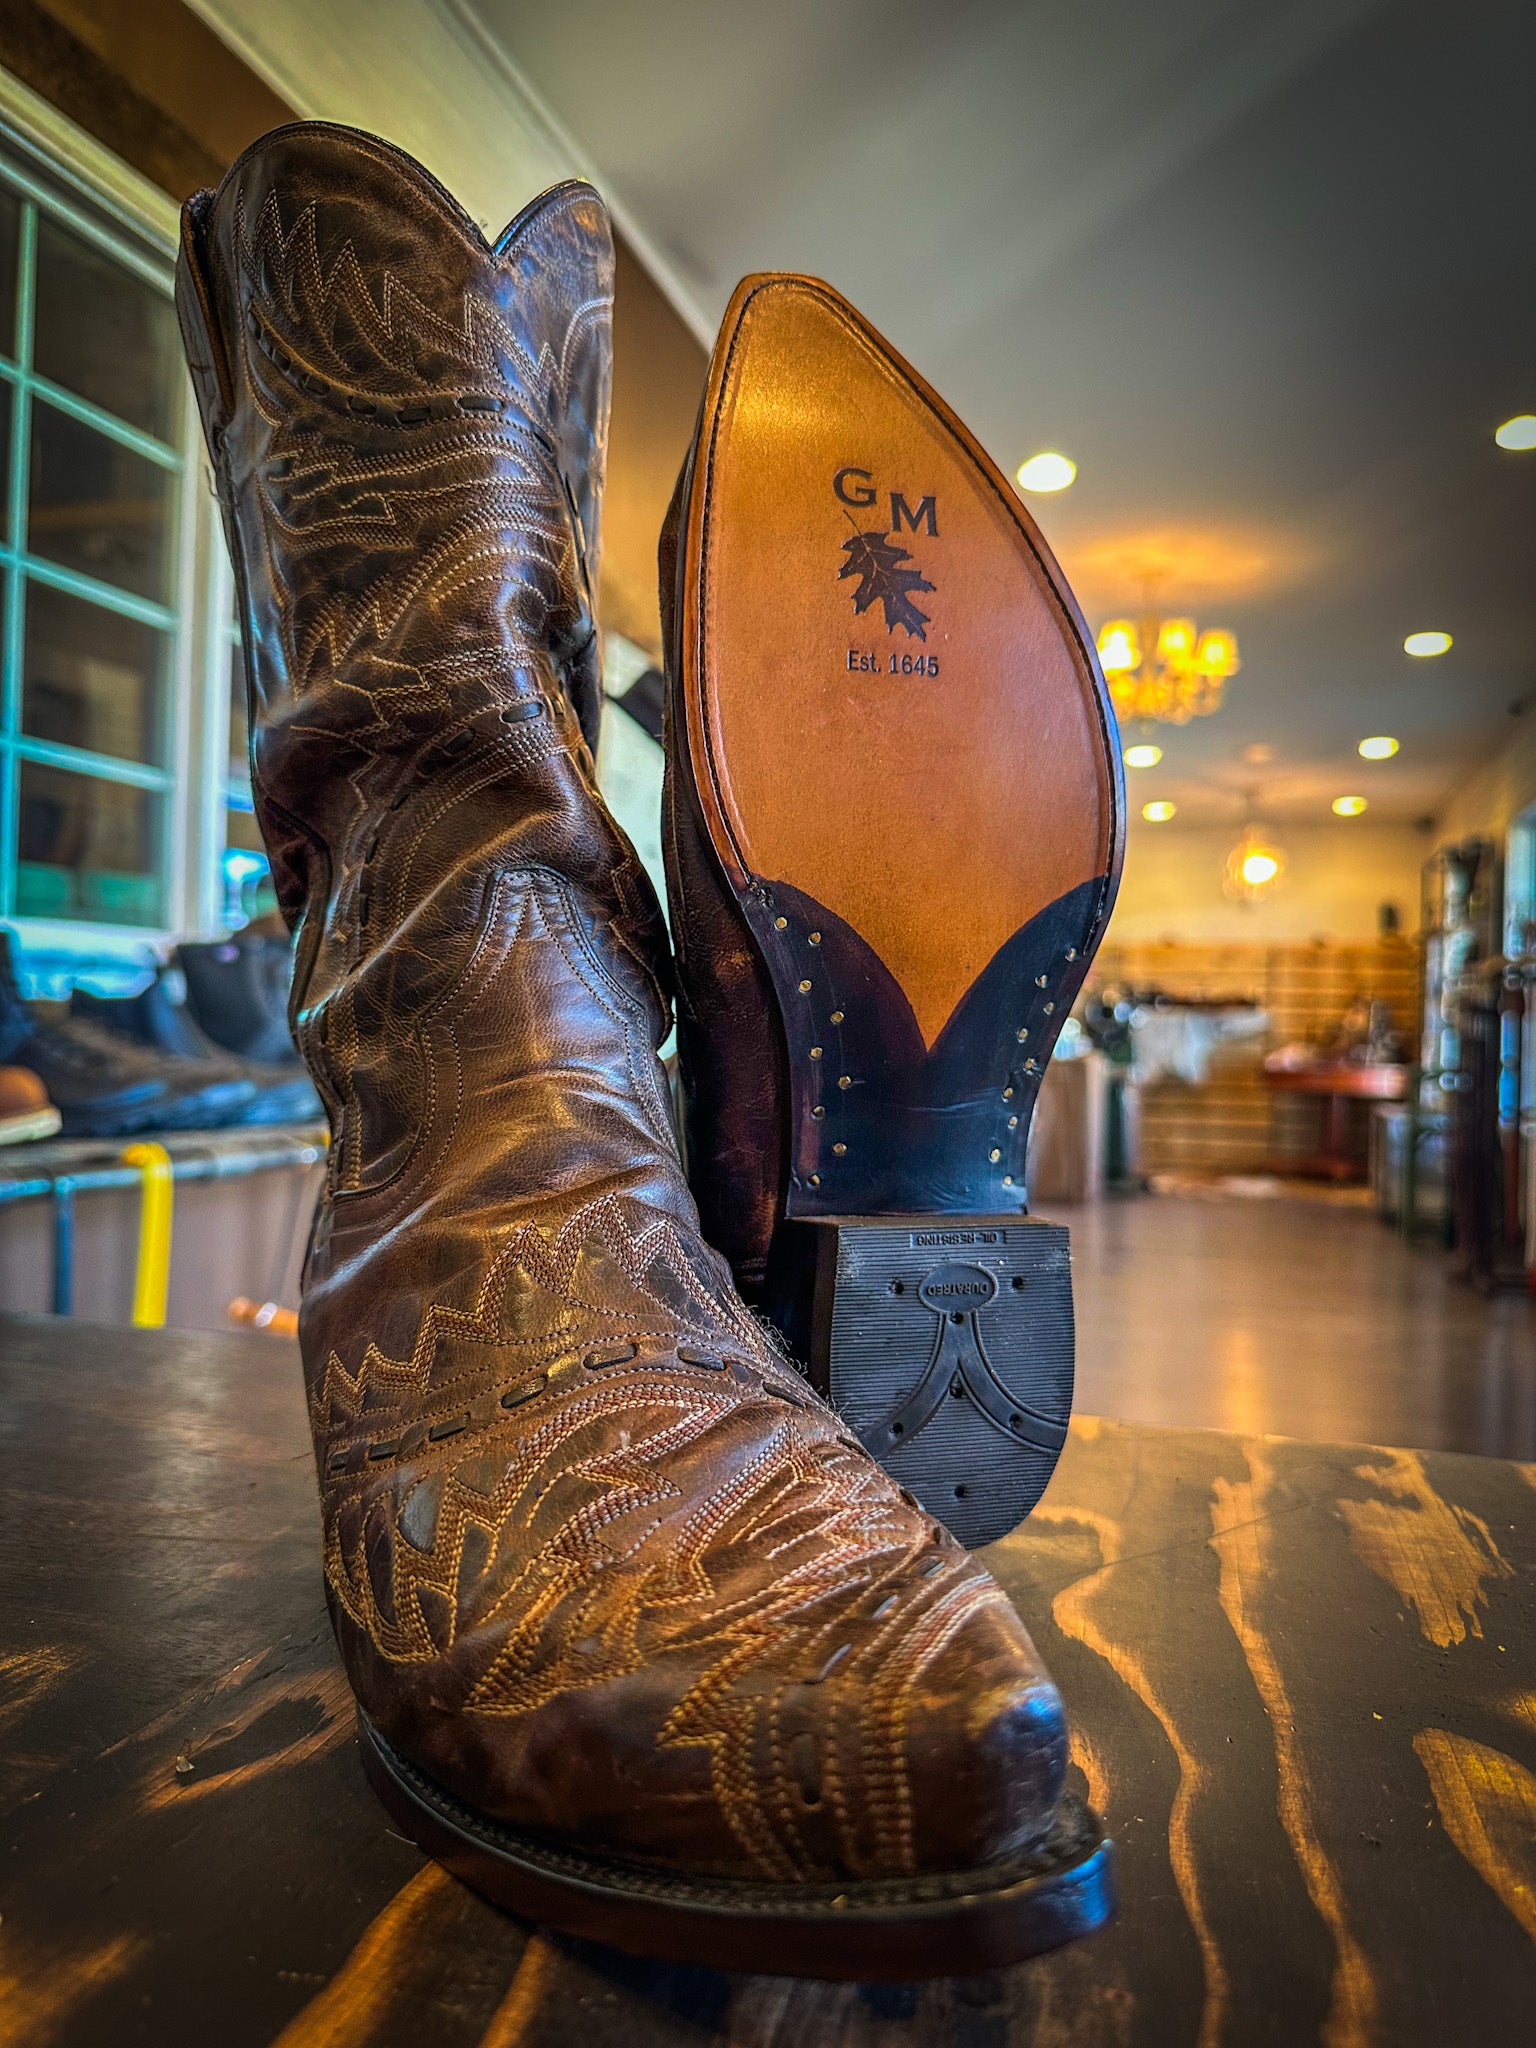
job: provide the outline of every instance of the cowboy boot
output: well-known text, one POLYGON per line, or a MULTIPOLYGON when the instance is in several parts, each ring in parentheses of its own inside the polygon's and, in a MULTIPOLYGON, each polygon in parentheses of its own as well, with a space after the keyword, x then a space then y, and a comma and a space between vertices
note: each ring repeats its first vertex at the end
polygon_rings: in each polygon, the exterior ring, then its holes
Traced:
POLYGON ((1113 713, 1086 626, 1020 499, 943 402, 834 291, 810 278, 758 275, 737 289, 717 342, 698 429, 662 536, 662 591, 669 680, 665 847, 679 986, 679 1048, 691 1178, 707 1234, 865 1445, 965 1542, 983 1545, 1012 1529, 1042 1493, 1067 1437, 1074 1355, 1067 1231, 1025 1217, 1025 1150, 1040 1080, 1112 909, 1123 848, 1123 795, 1113 713))
POLYGON ((334 1137, 305 1274, 300 1334, 320 1484, 327 1593, 373 1783, 404 1830, 487 1895, 536 1919, 646 1953, 753 1969, 858 1977, 974 1969, 1071 1937, 1107 1913, 1107 1848, 1097 1821, 1062 1791, 1066 1738, 1059 1700, 1001 1589, 887 1477, 775 1353, 701 1237, 671 1129, 657 1049, 667 1027, 664 930, 644 873, 596 793, 589 742, 599 699, 593 611, 609 368, 612 241, 598 195, 574 182, 536 199, 493 245, 419 165, 365 134, 305 123, 264 138, 185 213, 178 301, 237 573, 253 733, 253 788, 282 909, 298 934, 292 1020, 334 1137))

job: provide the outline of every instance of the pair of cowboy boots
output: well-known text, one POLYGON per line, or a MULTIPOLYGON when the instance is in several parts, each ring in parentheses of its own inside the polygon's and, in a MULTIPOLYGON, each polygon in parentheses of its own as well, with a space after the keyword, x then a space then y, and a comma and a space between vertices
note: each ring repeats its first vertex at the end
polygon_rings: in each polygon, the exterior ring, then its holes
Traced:
POLYGON ((594 610, 610 357, 611 235, 596 192, 569 182, 536 199, 493 244, 420 166, 366 134, 305 123, 270 134, 185 210, 177 299, 239 587, 258 811, 283 912, 299 936, 291 1023, 333 1126, 329 1173, 308 1253, 300 1331, 322 1497, 326 1588, 373 1782, 404 1829, 483 1892, 534 1919, 655 1955, 791 1974, 902 1978, 991 1967, 1088 1931, 1109 1911, 1108 1846, 1098 1820, 1066 1791, 1062 1703, 1004 1593, 932 1511, 978 1535, 1011 1525, 1044 1484, 1066 1425, 1071 1346, 1063 1235, 1023 1218, 1023 1151, 1038 1075, 1109 910, 1121 815, 1108 713, 1076 609, 1016 500, 955 419, 831 290, 801 278, 749 279, 732 303, 661 548, 671 711, 666 816, 692 1189, 681 1165, 662 1065, 672 968, 656 898, 593 782, 601 678, 594 610), (798 1336, 817 1390, 737 1290, 798 1336))

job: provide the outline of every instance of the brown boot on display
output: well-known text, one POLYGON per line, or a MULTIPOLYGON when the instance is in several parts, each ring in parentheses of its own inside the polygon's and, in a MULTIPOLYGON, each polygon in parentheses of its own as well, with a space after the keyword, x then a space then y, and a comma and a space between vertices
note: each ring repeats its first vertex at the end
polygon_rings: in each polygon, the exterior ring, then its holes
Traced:
POLYGON ((27 1068, 0 1066, 0 1145, 8 1145, 50 1137, 60 1132, 62 1120, 59 1110, 53 1105, 43 1082, 27 1068))
POLYGON ((304 1282, 300 1334, 321 1485, 326 1583, 373 1781, 402 1828, 476 1887, 526 1915, 642 1952, 729 1967, 859 1978, 971 1970, 1021 1956, 1094 1927, 1108 1911, 1108 1851, 1097 1821, 1062 1791, 1067 1738, 1058 1698, 999 1586, 896 1487, 768 1346, 697 1230, 655 1052, 667 1029, 664 930, 645 875, 596 793, 589 745, 600 697, 593 610, 609 378, 612 241, 598 195, 569 183, 533 202, 493 245, 420 166, 365 134, 309 123, 271 134, 186 210, 178 301, 237 569, 254 736, 254 791, 281 905, 297 933, 295 1035, 328 1107, 335 1140, 304 1282))
POLYGON ((670 687, 666 851, 679 984, 679 1041, 691 1178, 706 1232, 867 1447, 965 1542, 979 1545, 1007 1533, 1038 1500, 1064 1444, 1073 1388, 1073 1327, 1067 1231, 1024 1217, 1026 1142, 1040 1079, 1109 917, 1122 859, 1123 797, 1113 716, 1086 627, 1056 566, 1014 491, 935 394, 834 291, 804 277, 757 276, 738 288, 717 343, 699 427, 661 544, 670 687))

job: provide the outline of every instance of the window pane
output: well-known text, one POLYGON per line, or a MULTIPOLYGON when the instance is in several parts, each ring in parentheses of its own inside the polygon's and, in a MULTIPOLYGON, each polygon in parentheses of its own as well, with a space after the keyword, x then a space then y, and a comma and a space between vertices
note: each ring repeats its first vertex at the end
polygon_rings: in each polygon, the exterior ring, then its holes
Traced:
POLYGON ((14 194, 0 187, 0 354, 13 359, 16 354, 15 339, 16 295, 20 206, 14 194))
POLYGON ((38 221, 34 326, 34 366, 39 374, 166 442, 177 439, 183 370, 171 298, 40 213, 38 221))
POLYGON ((94 604, 31 581, 27 586, 22 721, 27 736, 143 762, 159 761, 161 753, 162 711, 169 679, 170 635, 113 613, 94 604))
POLYGON ((74 918, 152 926, 163 922, 159 850, 162 798, 154 793, 25 761, 20 764, 19 836, 16 905, 17 915, 74 918))
POLYGON ((28 544, 32 553, 160 603, 170 601, 175 475, 39 400, 32 407, 31 494, 28 544))
POLYGON ((9 384, 0 382, 0 538, 10 539, 9 502, 9 487, 10 448, 14 408, 14 392, 9 384))

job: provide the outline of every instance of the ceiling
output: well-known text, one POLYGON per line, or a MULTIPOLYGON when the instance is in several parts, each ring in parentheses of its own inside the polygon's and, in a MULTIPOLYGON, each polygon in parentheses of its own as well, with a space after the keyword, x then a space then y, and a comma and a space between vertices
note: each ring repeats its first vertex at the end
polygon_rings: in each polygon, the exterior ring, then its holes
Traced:
POLYGON ((1010 474, 1033 451, 1060 448, 1080 465, 1073 488, 1030 503, 1094 622, 1141 605, 1147 572, 1159 573, 1158 606, 1236 628, 1245 661, 1218 716, 1156 732, 1166 759, 1133 779, 1135 798, 1172 797, 1190 824, 1235 816, 1250 789, 1269 816, 1325 819, 1333 795, 1363 793, 1379 821, 1423 818, 1492 750, 1536 684, 1536 457, 1498 450, 1493 427, 1536 406, 1536 151, 1530 146, 1536 11, 1519 0, 950 0, 741 0, 451 0, 470 10, 594 161, 623 209, 663 255, 694 316, 713 325, 741 274, 774 267, 819 273, 843 290, 948 398, 1010 474), (1426 628, 1455 636, 1448 656, 1417 662, 1401 651, 1405 634, 1426 628), (1395 761, 1363 764, 1355 742, 1384 731, 1403 741, 1395 761))

